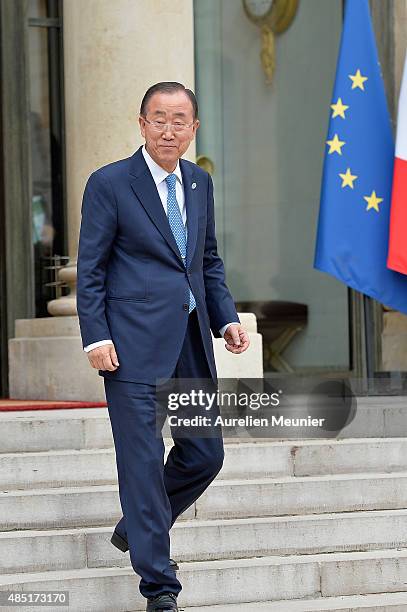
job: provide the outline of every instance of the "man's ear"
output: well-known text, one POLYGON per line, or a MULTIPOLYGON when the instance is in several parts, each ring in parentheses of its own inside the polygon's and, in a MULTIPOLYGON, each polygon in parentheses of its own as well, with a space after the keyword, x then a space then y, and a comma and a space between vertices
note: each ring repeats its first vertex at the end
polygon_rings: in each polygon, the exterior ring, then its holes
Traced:
POLYGON ((195 122, 195 124, 193 130, 193 134, 195 137, 196 132, 200 125, 200 121, 197 119, 195 122))
POLYGON ((145 123, 144 118, 140 115, 138 119, 139 124, 140 128, 140 131, 142 136, 145 137, 145 123))

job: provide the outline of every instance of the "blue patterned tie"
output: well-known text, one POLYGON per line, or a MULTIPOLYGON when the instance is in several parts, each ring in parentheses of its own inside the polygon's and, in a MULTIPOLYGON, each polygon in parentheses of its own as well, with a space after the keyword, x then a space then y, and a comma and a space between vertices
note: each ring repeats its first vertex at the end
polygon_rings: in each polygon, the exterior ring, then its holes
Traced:
MULTIPOLYGON (((169 174, 165 179, 168 187, 167 206, 167 215, 171 229, 179 249, 184 264, 186 267, 186 258, 187 242, 186 229, 183 222, 181 212, 176 197, 176 174, 169 174)), ((196 304, 192 291, 189 288, 189 313, 195 308, 196 304)))

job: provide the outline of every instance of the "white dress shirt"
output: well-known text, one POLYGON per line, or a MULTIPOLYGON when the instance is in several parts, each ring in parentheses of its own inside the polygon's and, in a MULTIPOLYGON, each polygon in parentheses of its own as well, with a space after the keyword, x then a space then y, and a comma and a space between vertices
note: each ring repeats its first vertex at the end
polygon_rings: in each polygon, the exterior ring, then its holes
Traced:
MULTIPOLYGON (((156 163, 149 154, 143 145, 142 152, 143 156, 149 169, 157 188, 157 190, 166 214, 167 216, 167 203, 168 187, 165 179, 170 173, 168 172, 156 163)), ((182 175, 179 162, 179 160, 175 169, 172 174, 175 174, 177 178, 176 185, 176 197, 185 227, 186 224, 186 211, 184 191, 182 183, 182 175)), ((88 352, 97 347, 109 344, 113 344, 112 340, 101 340, 85 346, 83 351, 88 352)), ((228 323, 219 330, 220 335, 223 337, 226 330, 232 323, 228 323)))

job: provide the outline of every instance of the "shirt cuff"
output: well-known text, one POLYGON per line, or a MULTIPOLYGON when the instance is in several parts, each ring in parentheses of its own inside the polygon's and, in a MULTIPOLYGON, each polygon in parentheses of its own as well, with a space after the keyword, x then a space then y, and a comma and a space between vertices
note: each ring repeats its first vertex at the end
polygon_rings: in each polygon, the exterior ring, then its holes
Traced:
POLYGON ((231 325, 233 324, 237 324, 240 325, 240 323, 238 322, 231 322, 222 327, 219 331, 220 335, 223 337, 225 333, 227 328, 231 325))
POLYGON ((99 347, 104 345, 113 344, 112 340, 102 340, 90 344, 83 348, 85 349, 82 349, 86 352, 88 352, 95 348, 99 347))

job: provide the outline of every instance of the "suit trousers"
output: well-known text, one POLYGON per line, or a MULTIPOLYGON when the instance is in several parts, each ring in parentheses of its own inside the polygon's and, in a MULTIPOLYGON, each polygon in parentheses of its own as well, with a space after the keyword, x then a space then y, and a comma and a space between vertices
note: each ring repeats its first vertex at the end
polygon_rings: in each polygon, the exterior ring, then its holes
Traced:
MULTIPOLYGON (((169 563, 170 553, 170 530, 177 517, 194 503, 220 471, 224 458, 224 450, 221 426, 213 427, 212 435, 178 437, 171 431, 174 443, 164 465, 164 454, 165 448, 160 427, 157 432, 156 386, 147 384, 121 381, 104 378, 105 389, 116 454, 120 501, 123 514, 115 530, 128 541, 131 564, 134 570, 141 578, 139 588, 143 597, 151 597, 166 591, 178 594, 182 587, 169 563)), ((211 375, 203 346, 196 309, 188 315, 188 323, 182 349, 172 378, 183 379, 210 379, 211 375)))

